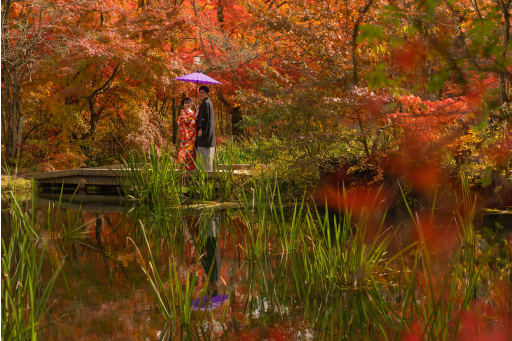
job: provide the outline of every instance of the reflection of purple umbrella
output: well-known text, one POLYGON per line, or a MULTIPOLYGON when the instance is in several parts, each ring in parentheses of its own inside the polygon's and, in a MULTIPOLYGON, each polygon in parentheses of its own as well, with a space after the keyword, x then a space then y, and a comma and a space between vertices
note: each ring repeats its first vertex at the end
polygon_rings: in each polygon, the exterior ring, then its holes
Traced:
POLYGON ((198 310, 205 311, 203 310, 209 311, 214 310, 228 299, 228 295, 217 295, 209 298, 207 297, 199 298, 193 301, 192 304, 192 310, 198 310))
POLYGON ((221 84, 221 82, 217 81, 210 77, 204 74, 199 71, 196 71, 196 72, 182 76, 175 78, 175 80, 185 81, 189 82, 193 82, 197 84, 221 84))

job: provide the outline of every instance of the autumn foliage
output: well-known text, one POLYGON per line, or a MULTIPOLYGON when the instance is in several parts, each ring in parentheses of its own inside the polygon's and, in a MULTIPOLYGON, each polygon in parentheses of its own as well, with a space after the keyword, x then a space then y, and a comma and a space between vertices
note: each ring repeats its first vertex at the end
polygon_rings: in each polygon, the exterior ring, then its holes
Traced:
MULTIPOLYGON (((292 266, 320 258, 328 271, 319 278, 292 280, 283 284, 287 294, 261 303, 290 299, 289 288, 305 288, 312 283, 328 283, 325 290, 330 293, 342 269, 358 280, 382 265, 384 279, 373 278, 379 297, 400 287, 400 294, 389 306, 389 331, 366 322, 368 310, 334 312, 327 303, 328 313, 347 317, 344 326, 360 329, 361 338, 388 334, 408 341, 438 339, 469 340, 509 340, 512 333, 510 235, 490 247, 473 234, 488 208, 509 214, 512 206, 512 83, 511 0, 407 1, 335 0, 2 0, 2 89, 2 173, 25 173, 116 164, 141 151, 173 157, 177 144, 177 121, 183 96, 196 98, 196 85, 173 80, 178 76, 199 70, 223 83, 210 89, 216 115, 219 150, 228 144, 249 152, 231 157, 235 163, 253 163, 261 176, 261 190, 251 184, 253 202, 247 219, 232 216, 233 233, 221 239, 226 257, 236 263, 246 234, 268 239, 272 228, 290 240, 265 240, 258 251, 272 263, 276 252, 292 266), (311 205, 310 227, 300 239, 283 227, 286 210, 263 211, 264 220, 252 225, 256 194, 270 188, 269 204, 301 201, 311 205), (341 246, 322 239, 325 235, 312 217, 317 208, 349 226, 338 235, 359 236, 364 225, 366 235, 341 246), (345 251, 361 242, 354 272, 336 266, 349 261, 345 251), (382 257, 372 264, 373 248, 383 235, 382 257), (383 263, 383 259, 403 262, 397 268, 383 263), (503 258, 488 259, 483 250, 503 258), (314 250, 327 249, 317 258, 314 250), (332 264, 337 251, 339 264, 332 264)), ((242 322, 243 328, 232 322, 238 339, 288 340, 294 336, 293 315, 265 317, 265 331, 255 328, 241 301, 231 298, 230 313, 242 322)), ((122 249, 130 247, 116 215, 84 213, 84 235, 93 253, 105 243, 122 249)), ((308 308, 324 307, 314 284, 293 298, 291 308, 304 309, 302 301, 310 299, 308 308)), ((180 277, 194 270, 196 247, 191 238, 184 244, 185 268, 180 277)), ((249 296, 247 285, 240 280, 243 266, 228 274, 225 266, 220 272, 223 279, 239 277, 233 292, 249 296)), ((120 255, 108 272, 135 262, 135 254, 120 255)), ((352 299, 359 294, 357 285, 335 296, 352 299)), ((477 231, 495 237, 504 227, 497 222, 491 231, 477 231)), ((322 314, 311 318, 313 329, 323 322, 322 314)), ((339 336, 336 324, 322 326, 339 336)), ((379 301, 369 295, 368 307, 379 301)), ((204 269, 197 272, 203 280, 208 276, 204 269)), ((377 317, 388 318, 379 309, 377 317)), ((320 271, 314 262, 311 271, 320 271)))
POLYGON ((324 151, 343 139, 341 130, 355 128, 365 158, 380 158, 378 151, 389 148, 380 137, 387 128, 393 129, 397 142, 403 134, 396 129, 406 130, 428 141, 444 135, 443 126, 457 119, 472 125, 481 123, 491 115, 506 117, 508 108, 496 109, 502 104, 508 105, 507 35, 490 27, 505 27, 506 23, 499 19, 505 10, 491 2, 444 4, 434 2, 409 8, 400 4, 386 4, 371 0, 342 3, 303 1, 166 1, 107 1, 54 0, 50 1, 7 1, 2 4, 2 82, 3 122, 2 143, 5 159, 11 166, 18 157, 22 166, 50 164, 56 169, 114 162, 129 151, 152 144, 164 149, 176 142, 176 120, 182 95, 194 95, 193 87, 173 80, 178 75, 199 69, 222 81, 223 85, 214 90, 220 136, 258 131, 264 136, 272 135, 297 141, 295 147, 304 150, 306 158, 332 156, 324 151), (60 155, 73 155, 66 164, 60 155))

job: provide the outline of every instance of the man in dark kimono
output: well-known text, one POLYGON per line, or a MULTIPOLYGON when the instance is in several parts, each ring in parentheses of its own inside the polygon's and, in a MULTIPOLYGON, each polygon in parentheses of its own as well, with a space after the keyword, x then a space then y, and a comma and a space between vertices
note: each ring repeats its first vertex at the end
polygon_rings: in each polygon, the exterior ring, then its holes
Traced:
POLYGON ((197 128, 196 151, 196 161, 197 165, 207 171, 213 171, 213 164, 215 159, 216 147, 215 124, 215 115, 213 105, 209 97, 209 89, 206 85, 199 88, 199 96, 202 100, 196 121, 197 128))

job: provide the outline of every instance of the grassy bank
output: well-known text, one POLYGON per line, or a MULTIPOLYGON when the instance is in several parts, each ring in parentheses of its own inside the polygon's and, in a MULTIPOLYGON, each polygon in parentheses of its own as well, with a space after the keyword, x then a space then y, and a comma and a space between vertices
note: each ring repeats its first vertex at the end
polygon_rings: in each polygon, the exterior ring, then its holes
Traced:
POLYGON ((22 197, 27 198, 29 197, 32 191, 32 182, 31 180, 15 176, 2 175, 1 180, 1 190, 3 195, 10 192, 15 193, 18 197, 22 197))

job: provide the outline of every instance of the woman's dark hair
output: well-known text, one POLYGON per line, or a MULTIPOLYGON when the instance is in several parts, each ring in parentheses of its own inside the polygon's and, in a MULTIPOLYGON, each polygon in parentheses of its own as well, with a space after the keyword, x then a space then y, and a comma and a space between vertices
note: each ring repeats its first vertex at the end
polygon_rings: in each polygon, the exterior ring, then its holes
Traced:
POLYGON ((209 92, 209 88, 206 86, 201 86, 199 89, 199 91, 203 90, 204 91, 208 94, 209 92))
POLYGON ((192 103, 190 98, 188 97, 184 97, 182 100, 182 104, 180 105, 184 106, 185 103, 192 103))

